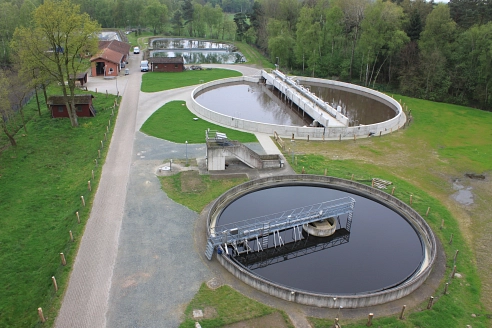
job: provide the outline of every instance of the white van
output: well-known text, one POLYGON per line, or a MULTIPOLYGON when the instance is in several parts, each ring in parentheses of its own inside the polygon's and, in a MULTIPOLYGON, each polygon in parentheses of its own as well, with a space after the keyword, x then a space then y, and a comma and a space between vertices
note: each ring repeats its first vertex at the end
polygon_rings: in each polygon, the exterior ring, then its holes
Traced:
POLYGON ((134 47, 134 54, 139 54, 140 52, 139 47, 134 47))
POLYGON ((141 67, 141 72, 148 72, 149 70, 148 61, 146 60, 142 61, 141 60, 140 69, 141 67))

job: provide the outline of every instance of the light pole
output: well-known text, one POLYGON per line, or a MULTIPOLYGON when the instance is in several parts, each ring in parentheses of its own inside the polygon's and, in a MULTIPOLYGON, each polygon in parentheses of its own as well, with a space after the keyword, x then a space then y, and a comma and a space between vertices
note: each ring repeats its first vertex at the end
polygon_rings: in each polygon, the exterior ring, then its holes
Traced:
POLYGON ((188 141, 185 141, 186 149, 186 165, 188 165, 188 161, 187 150, 188 141))

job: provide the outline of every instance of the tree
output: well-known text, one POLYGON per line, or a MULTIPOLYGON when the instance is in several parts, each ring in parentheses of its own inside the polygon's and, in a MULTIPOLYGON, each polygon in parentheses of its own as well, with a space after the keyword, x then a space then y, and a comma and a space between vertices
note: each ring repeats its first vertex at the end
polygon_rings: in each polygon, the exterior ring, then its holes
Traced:
POLYGON ((10 102, 8 89, 9 81, 5 74, 3 70, 0 70, 0 118, 1 116, 0 124, 3 131, 9 140, 12 146, 16 147, 16 142, 14 136, 14 132, 10 131, 9 126, 9 122, 14 116, 14 112, 12 109, 10 102))
POLYGON ((377 0, 367 8, 365 17, 362 23, 362 31, 360 42, 360 47, 365 57, 366 63, 365 85, 369 85, 372 80, 373 88, 382 67, 390 56, 400 49, 409 39, 406 34, 402 29, 402 25, 403 13, 402 8, 391 2, 384 2, 377 0), (380 62, 379 68, 375 72, 376 64, 380 62))
POLYGON ((174 33, 178 35, 179 37, 181 34, 181 32, 184 27, 184 23, 182 13, 179 9, 175 11, 173 16, 171 20, 172 27, 174 31, 174 33))
POLYGON ((444 4, 439 4, 427 17, 425 26, 418 44, 421 51, 421 65, 422 73, 425 77, 422 96, 423 98, 438 101, 443 101, 447 95, 451 85, 450 76, 448 69, 448 61, 451 56, 453 46, 456 34, 456 24, 450 17, 449 7, 444 4))
POLYGON ((365 9, 370 2, 367 0, 347 0, 343 1, 339 0, 339 5, 344 13, 345 29, 347 33, 352 40, 351 54, 350 58, 349 71, 349 79, 352 78, 354 58, 355 58, 355 51, 358 40, 360 35, 361 25, 364 15, 365 9))
POLYGON ((162 4, 157 0, 151 0, 145 8, 145 15, 146 23, 152 27, 154 35, 155 35, 161 30, 163 26, 167 21, 168 10, 166 6, 162 4))
POLYGON ((0 5, 0 63, 5 64, 9 63, 10 59, 10 51, 9 44, 12 38, 15 29, 18 25, 19 10, 16 6, 9 2, 2 2, 0 5))
POLYGON ((13 46, 17 51, 20 65, 34 67, 46 72, 55 82, 59 84, 63 94, 72 126, 78 126, 75 103, 75 76, 80 72, 86 69, 88 64, 82 57, 87 54, 95 54, 97 50, 99 25, 86 14, 81 14, 78 6, 73 4, 68 0, 46 0, 43 5, 39 6, 34 13, 34 27, 22 27, 15 30, 13 46))
POLYGON ((249 28, 250 27, 248 23, 247 22, 248 18, 246 14, 241 12, 235 14, 233 19, 236 24, 237 28, 236 35, 237 33, 237 40, 241 41, 243 40, 243 36, 249 28))
POLYGON ((475 24, 483 25, 492 20, 490 6, 490 2, 485 0, 450 0, 449 5, 451 18, 456 22, 458 26, 464 29, 468 29, 475 24))
POLYGON ((184 25, 188 25, 188 32, 189 36, 192 36, 193 30, 193 15, 194 9, 193 4, 191 0, 185 0, 182 4, 182 17, 184 21, 184 25))

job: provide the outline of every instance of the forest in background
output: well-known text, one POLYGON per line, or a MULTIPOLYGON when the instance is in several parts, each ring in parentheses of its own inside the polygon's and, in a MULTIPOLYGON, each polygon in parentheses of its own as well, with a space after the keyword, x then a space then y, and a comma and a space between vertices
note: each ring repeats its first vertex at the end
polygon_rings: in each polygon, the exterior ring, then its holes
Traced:
MULTIPOLYGON (((471 106, 486 110, 492 110, 491 88, 492 74, 492 6, 489 0, 452 0, 447 4, 428 2, 421 0, 386 1, 376 0, 211 0, 73 0, 78 5, 104 28, 121 28, 139 33, 143 28, 160 35, 194 37, 246 42, 258 48, 283 70, 295 74, 348 81, 384 91, 398 92, 412 97, 471 106)), ((43 0, 0 0, 0 63, 6 68, 14 61, 9 46, 16 28, 31 25, 31 13, 43 0)))

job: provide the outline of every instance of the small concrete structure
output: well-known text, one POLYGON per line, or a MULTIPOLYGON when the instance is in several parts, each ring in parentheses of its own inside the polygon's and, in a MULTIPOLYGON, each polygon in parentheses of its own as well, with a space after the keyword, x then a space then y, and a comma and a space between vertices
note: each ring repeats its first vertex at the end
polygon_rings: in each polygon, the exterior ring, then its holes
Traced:
POLYGON ((331 217, 324 220, 318 221, 303 225, 303 230, 307 232, 310 236, 311 235, 318 237, 326 237, 331 235, 335 232, 336 228, 336 223, 335 218, 331 217))
POLYGON ((229 140, 225 134, 215 131, 206 130, 206 142, 207 146, 206 150, 207 164, 207 168, 209 171, 226 170, 226 157, 234 157, 238 159, 249 167, 258 169, 273 168, 277 168, 281 167, 281 163, 280 156, 276 154, 272 155, 260 155, 238 141, 229 140))

